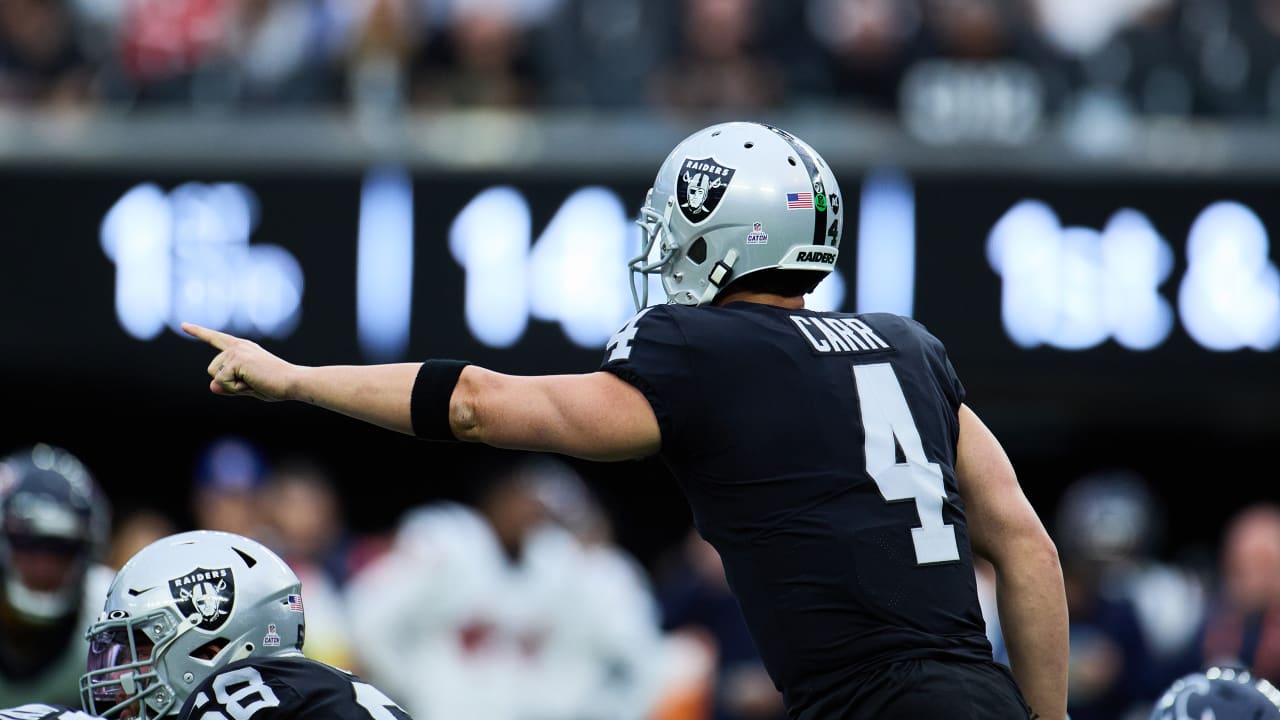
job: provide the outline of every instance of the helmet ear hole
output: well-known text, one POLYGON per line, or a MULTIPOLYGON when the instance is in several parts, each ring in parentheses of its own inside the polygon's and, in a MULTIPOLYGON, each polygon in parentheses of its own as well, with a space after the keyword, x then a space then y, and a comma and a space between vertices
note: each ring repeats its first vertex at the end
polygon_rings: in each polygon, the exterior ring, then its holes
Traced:
POLYGON ((690 246, 686 254, 691 261, 697 264, 701 264, 706 261, 707 251, 707 244, 704 237, 698 237, 690 246))
POLYGON ((789 164, 793 167, 797 166, 797 162, 794 156, 789 156, 787 159, 789 164))
POLYGON ((746 149, 750 149, 754 147, 754 142, 750 141, 746 141, 743 146, 746 149))
POLYGON ((208 642, 193 650, 189 654, 190 657, 204 660, 211 660, 228 644, 228 640, 224 638, 218 638, 208 642))

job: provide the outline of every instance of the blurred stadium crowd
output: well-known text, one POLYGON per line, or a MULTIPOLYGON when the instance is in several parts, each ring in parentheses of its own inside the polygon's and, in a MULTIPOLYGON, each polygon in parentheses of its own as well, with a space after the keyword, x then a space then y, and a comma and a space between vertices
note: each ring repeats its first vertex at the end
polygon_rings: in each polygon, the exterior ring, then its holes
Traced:
MULTIPOLYGON (((693 535, 646 568, 613 540, 611 516, 572 467, 546 456, 519 456, 477 472, 474 492, 461 501, 439 500, 403 511, 385 533, 361 535, 348 530, 338 480, 323 466, 306 457, 272 457, 247 439, 226 436, 211 443, 193 465, 189 499, 192 526, 247 534, 275 548, 301 577, 307 611, 306 655, 357 671, 419 718, 464 717, 480 720, 781 720, 781 703, 753 648, 714 549, 693 535)), ((1077 720, 1146 718, 1154 701, 1173 679, 1213 662, 1251 666, 1259 676, 1280 682, 1280 506, 1266 502, 1241 507, 1224 530, 1219 548, 1184 549, 1174 558, 1163 545, 1164 511, 1147 480, 1127 470, 1100 470, 1069 485, 1049 522, 1063 559, 1071 614, 1070 713, 1077 720)), ((182 528, 171 509, 135 506, 113 509, 88 470, 67 450, 39 445, 14 451, 0 465, 0 706, 40 699, 78 704, 78 676, 84 669, 84 629, 101 604, 111 572, 146 543, 182 528)), ((991 576, 980 566, 977 581, 996 658, 1004 659, 991 576)))
POLYGON ((658 108, 682 111, 843 105, 898 113, 919 132, 951 132, 971 121, 1014 137, 1039 118, 1063 114, 1091 118, 1137 113, 1189 117, 1276 117, 1280 110, 1280 0, 734 0, 8 0, 0 5, 0 101, 19 106, 186 107, 197 110, 355 105, 382 111, 409 108, 658 108))

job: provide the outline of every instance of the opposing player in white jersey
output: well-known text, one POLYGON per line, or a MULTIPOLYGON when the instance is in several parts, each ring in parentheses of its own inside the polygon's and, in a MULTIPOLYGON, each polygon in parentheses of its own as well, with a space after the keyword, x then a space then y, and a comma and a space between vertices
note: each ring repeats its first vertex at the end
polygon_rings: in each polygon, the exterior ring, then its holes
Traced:
POLYGON ((348 603, 361 664, 366 674, 401 700, 417 717, 522 720, 533 718, 641 718, 655 701, 662 642, 655 605, 641 576, 604 561, 561 527, 545 520, 536 477, 545 467, 523 464, 493 476, 473 506, 444 502, 412 510, 402 520, 391 550, 349 581, 348 603))

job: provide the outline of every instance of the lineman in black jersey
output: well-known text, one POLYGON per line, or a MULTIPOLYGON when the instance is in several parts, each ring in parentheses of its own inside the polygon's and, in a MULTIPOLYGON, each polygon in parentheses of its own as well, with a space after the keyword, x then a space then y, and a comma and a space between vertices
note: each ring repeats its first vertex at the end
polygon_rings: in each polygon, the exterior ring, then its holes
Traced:
POLYGON ((306 617, 298 578, 280 558, 260 543, 232 533, 200 531, 171 535, 143 548, 121 568, 109 589, 102 615, 89 629, 88 671, 81 679, 82 705, 94 717, 146 720, 173 717, 183 720, 276 720, 314 718, 333 720, 409 720, 409 716, 381 691, 349 673, 302 656, 306 617))
MULTIPOLYGON (((242 660, 231 664, 209 677, 188 698, 180 709, 175 708, 171 715, 182 720, 223 720, 228 717, 250 720, 410 720, 410 715, 376 688, 350 673, 304 657, 298 656, 242 660)), ((101 717, 66 707, 33 704, 0 711, 0 720, 102 720, 101 717)), ((133 717, 123 713, 118 717, 133 717)))
POLYGON ((761 654, 793 718, 1065 718, 1067 629, 1065 594, 1056 549, 1024 495, 1001 445, 970 409, 941 343, 912 320, 894 316, 806 312, 803 299, 835 265, 844 220, 836 178, 813 149, 784 130, 753 123, 725 123, 700 130, 679 144, 664 161, 640 215, 647 245, 630 266, 634 274, 660 274, 669 304, 651 308, 637 295, 638 313, 610 340, 601 372, 572 375, 514 377, 448 359, 398 365, 301 367, 286 362, 249 341, 187 323, 183 329, 219 350, 208 368, 215 394, 302 400, 379 425, 433 440, 465 440, 607 461, 661 454, 685 491, 700 532, 718 549, 761 654), (998 602, 1013 675, 992 660, 977 602, 972 554, 983 554, 996 567, 998 602))

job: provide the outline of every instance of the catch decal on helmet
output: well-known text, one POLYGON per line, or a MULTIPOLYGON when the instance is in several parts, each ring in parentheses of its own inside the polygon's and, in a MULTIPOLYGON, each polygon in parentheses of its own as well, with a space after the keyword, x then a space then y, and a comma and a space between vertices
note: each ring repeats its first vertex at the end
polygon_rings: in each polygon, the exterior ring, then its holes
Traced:
POLYGON ((235 579, 230 567, 216 569, 198 568, 168 582, 169 589, 181 613, 194 625, 203 630, 212 631, 222 626, 233 607, 235 594, 235 579))
POLYGON ((735 173, 735 169, 724 166, 709 158, 686 159, 683 164, 683 170, 677 179, 677 190, 681 199, 679 205, 684 216, 692 223, 696 224, 708 219, 718 206, 735 173))

